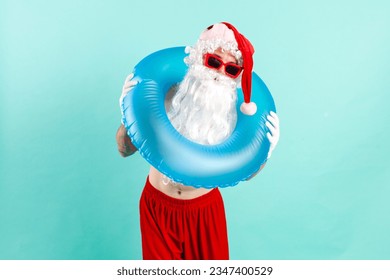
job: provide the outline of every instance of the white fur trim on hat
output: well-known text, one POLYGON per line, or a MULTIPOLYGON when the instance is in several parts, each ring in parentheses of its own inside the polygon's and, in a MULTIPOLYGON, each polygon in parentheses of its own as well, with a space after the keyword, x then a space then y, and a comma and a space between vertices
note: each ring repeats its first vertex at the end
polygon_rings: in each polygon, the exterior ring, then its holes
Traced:
POLYGON ((188 65, 195 64, 203 64, 203 55, 206 53, 213 53, 216 49, 220 48, 224 51, 231 53, 236 59, 238 63, 242 63, 242 54, 238 47, 238 44, 235 38, 234 32, 230 29, 223 23, 218 23, 202 32, 197 42, 194 47, 187 47, 185 52, 189 54, 185 61, 188 65))
POLYGON ((199 39, 203 40, 207 40, 220 39, 227 42, 236 42, 236 40, 233 31, 226 26, 225 24, 221 23, 216 23, 210 27, 201 34, 199 39))

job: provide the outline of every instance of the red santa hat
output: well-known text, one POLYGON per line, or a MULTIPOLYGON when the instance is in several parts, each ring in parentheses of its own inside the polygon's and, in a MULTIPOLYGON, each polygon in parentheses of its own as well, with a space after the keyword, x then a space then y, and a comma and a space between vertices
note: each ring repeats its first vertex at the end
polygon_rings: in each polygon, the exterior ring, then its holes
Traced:
POLYGON ((250 101, 251 99, 251 86, 252 80, 253 58, 254 50, 253 46, 247 38, 243 35, 231 24, 226 22, 222 22, 213 25, 207 28, 200 36, 199 41, 204 42, 212 42, 208 44, 203 44, 209 47, 209 49, 205 51, 214 51, 217 47, 221 47, 235 55, 238 60, 241 59, 243 70, 241 80, 241 86, 244 97, 244 101, 240 107, 241 112, 247 115, 253 115, 257 112, 257 107, 255 103, 250 101), (210 49, 210 44, 212 45, 211 50, 210 49))

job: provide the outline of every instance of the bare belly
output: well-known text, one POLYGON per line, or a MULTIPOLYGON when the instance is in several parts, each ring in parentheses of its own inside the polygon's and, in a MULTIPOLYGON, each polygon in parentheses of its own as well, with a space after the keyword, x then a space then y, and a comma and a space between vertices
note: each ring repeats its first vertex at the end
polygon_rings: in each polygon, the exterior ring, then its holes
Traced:
POLYGON ((153 187, 159 190, 165 194, 171 197, 179 199, 191 199, 199 197, 211 191, 212 189, 199 188, 195 188, 190 186, 186 186, 173 182, 170 180, 166 180, 165 176, 153 167, 151 166, 149 174, 149 180, 153 187))

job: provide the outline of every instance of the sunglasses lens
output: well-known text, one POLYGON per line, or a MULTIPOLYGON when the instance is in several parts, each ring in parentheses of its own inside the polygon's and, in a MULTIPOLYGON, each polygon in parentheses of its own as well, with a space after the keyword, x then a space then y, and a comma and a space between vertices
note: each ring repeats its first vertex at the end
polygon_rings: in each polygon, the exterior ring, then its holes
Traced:
POLYGON ((214 68, 218 69, 219 68, 221 67, 222 63, 218 58, 210 56, 209 58, 208 56, 207 62, 208 66, 214 68))
POLYGON ((233 65, 227 65, 225 68, 226 73, 230 74, 230 75, 235 77, 236 76, 240 73, 241 68, 233 65))
POLYGON ((235 78, 241 73, 242 67, 230 62, 225 64, 220 58, 212 54, 207 54, 204 63, 207 67, 215 69, 220 69, 224 64, 225 68, 225 73, 233 78, 235 78))

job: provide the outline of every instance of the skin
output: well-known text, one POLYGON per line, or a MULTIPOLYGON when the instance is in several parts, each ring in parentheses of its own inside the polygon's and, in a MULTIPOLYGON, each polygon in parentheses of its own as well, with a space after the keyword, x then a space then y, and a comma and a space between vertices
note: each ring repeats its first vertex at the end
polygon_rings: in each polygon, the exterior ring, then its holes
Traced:
MULTIPOLYGON (((181 199, 192 199, 203 195, 211 191, 211 189, 200 188, 196 188, 189 186, 184 186, 179 184, 175 184, 171 182, 167 184, 163 182, 164 176, 158 170, 151 166, 149 173, 149 178, 150 182, 154 187, 170 197, 181 199)), ((132 144, 124 126, 122 124, 118 130, 116 135, 116 139, 118 147, 118 150, 122 157, 126 157, 131 155, 137 151, 136 147, 132 144)), ((222 49, 220 48, 213 53, 221 58, 224 63, 237 63, 236 59, 231 53, 222 51, 222 49)), ((166 107, 169 102, 174 92, 170 92, 168 95, 168 100, 166 100, 166 107)), ((224 66, 219 69, 213 71, 217 71, 225 75, 224 66)), ((265 166, 263 165, 258 172, 265 166)), ((257 173, 251 177, 252 179, 257 173)))

